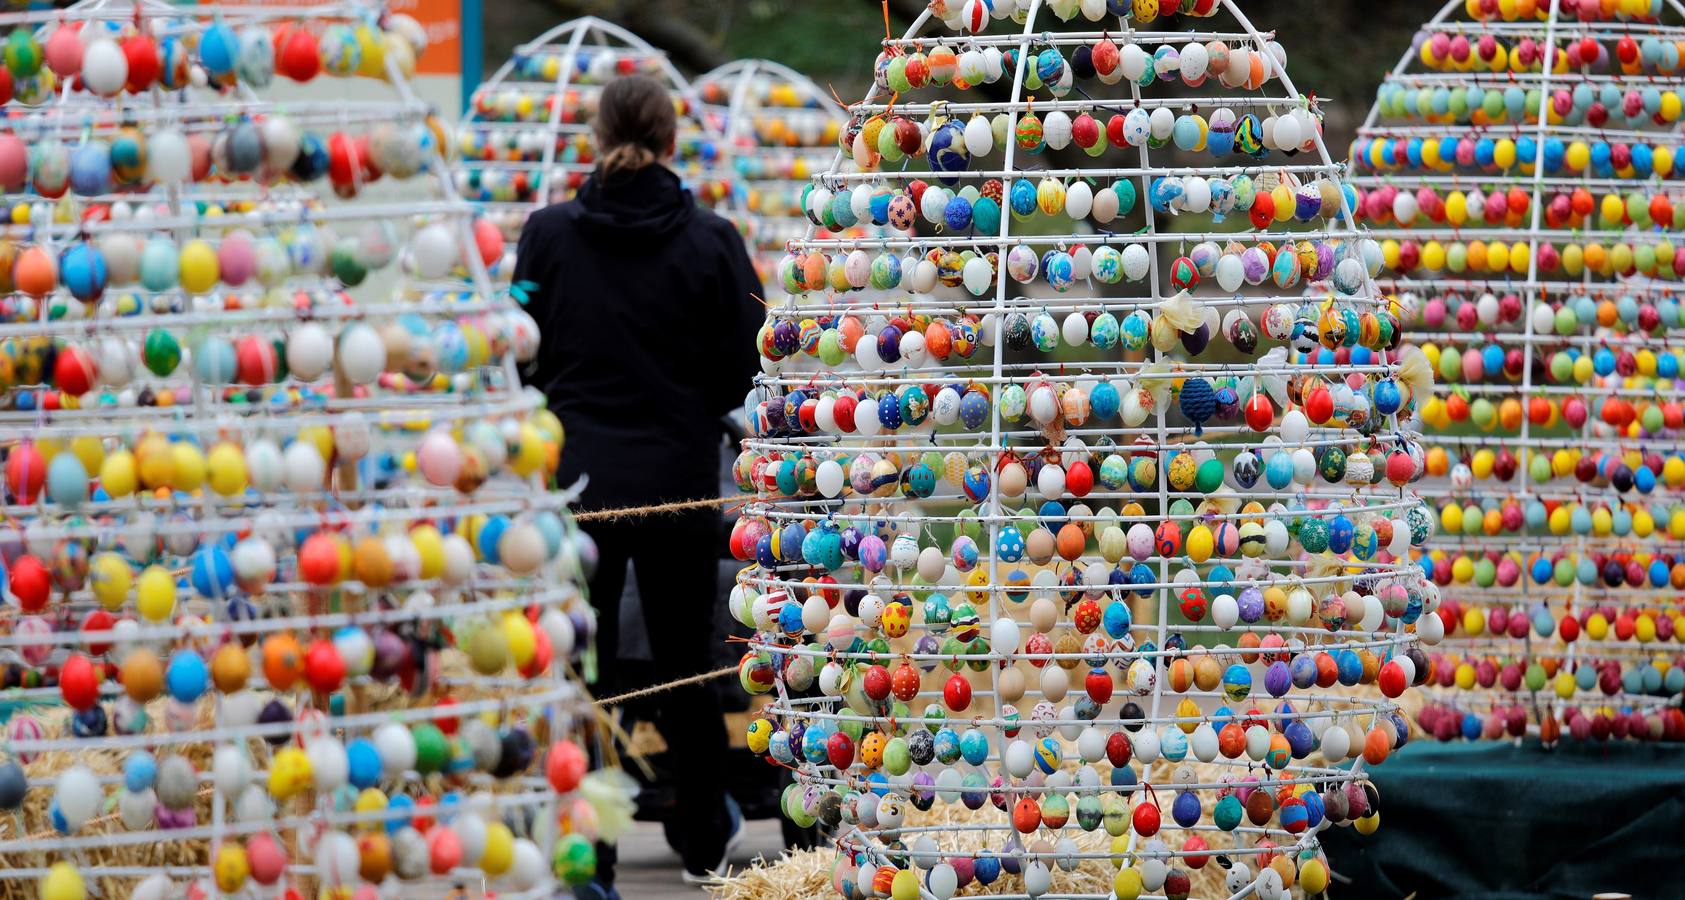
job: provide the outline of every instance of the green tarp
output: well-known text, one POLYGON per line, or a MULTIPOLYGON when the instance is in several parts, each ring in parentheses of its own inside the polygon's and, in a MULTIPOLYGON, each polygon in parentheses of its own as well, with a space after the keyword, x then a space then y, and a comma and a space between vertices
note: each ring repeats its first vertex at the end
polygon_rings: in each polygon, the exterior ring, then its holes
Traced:
POLYGON ((1344 826, 1325 830, 1323 843, 1334 872, 1352 882, 1335 881, 1328 893, 1335 898, 1400 898, 1414 893, 1418 899, 1509 900, 1540 897, 1587 900, 1598 892, 1622 892, 1637 898, 1685 898, 1685 745, 1614 741, 1603 743, 1564 741, 1551 751, 1530 740, 1519 748, 1507 742, 1411 743, 1371 773, 1380 794, 1381 829, 1367 838, 1344 826))

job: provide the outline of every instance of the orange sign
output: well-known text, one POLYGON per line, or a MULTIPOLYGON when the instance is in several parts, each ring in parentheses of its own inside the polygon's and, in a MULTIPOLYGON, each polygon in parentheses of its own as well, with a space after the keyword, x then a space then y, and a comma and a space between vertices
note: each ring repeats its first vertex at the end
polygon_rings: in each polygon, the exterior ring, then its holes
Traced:
POLYGON ((390 0, 389 9, 394 13, 406 14, 417 20, 425 29, 428 39, 428 45, 417 61, 417 73, 431 75, 458 75, 462 70, 461 0, 390 0))

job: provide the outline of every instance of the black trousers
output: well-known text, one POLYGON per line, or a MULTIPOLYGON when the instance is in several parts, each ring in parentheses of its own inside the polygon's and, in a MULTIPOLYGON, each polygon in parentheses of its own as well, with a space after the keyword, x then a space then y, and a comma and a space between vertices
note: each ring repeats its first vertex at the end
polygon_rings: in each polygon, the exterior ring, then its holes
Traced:
MULTIPOLYGON (((680 514, 583 525, 599 549, 599 563, 589 585, 590 601, 597 611, 598 696, 689 677, 713 669, 715 608, 725 600, 718 593, 717 575, 722 533, 718 513, 710 508, 680 514), (653 663, 652 669, 633 678, 618 657, 621 602, 628 559, 636 576, 653 663)), ((676 688, 653 696, 655 724, 666 743, 676 794, 675 831, 682 836, 681 856, 687 869, 699 874, 719 864, 729 835, 724 789, 729 747, 723 712, 712 684, 704 683, 676 688)), ((617 853, 612 846, 598 845, 598 883, 612 886, 617 853)))

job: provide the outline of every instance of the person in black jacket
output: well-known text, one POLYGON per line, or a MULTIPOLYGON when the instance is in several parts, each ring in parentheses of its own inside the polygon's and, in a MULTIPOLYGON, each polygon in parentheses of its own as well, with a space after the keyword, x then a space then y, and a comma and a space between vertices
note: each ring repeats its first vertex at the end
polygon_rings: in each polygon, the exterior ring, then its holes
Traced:
MULTIPOLYGON (((631 507, 718 497, 723 414, 741 404, 758 369, 754 340, 765 313, 755 298, 761 287, 736 227, 699 206, 664 162, 675 152, 676 124, 672 100, 664 87, 646 76, 617 78, 603 90, 593 125, 600 154, 597 167, 573 200, 536 211, 519 238, 514 279, 532 283, 528 311, 539 324, 543 345, 527 381, 542 390, 566 431, 559 472, 563 484, 589 477, 577 510, 631 507)), ((668 682, 712 669, 711 657, 721 531, 718 508, 706 507, 681 513, 586 523, 600 553, 589 595, 598 612, 599 694, 626 684, 617 662, 620 602, 628 559, 638 579, 654 666, 644 681, 668 682)), ((667 691, 660 699, 658 727, 671 751, 686 881, 701 880, 721 865, 741 820, 722 790, 729 745, 721 708, 710 684, 667 691)), ((614 850, 600 845, 597 878, 605 894, 612 894, 614 850)))

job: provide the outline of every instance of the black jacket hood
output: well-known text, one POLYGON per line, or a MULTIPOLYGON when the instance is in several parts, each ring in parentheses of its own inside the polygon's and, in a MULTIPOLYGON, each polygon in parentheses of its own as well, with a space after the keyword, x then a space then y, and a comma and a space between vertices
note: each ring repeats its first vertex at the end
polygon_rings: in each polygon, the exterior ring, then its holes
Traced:
POLYGON ((600 169, 594 172, 577 194, 581 209, 580 220, 587 228, 585 234, 599 233, 619 239, 634 239, 664 236, 683 228, 693 218, 696 208, 695 198, 684 188, 677 175, 662 165, 652 164, 636 170, 606 174, 600 169))
POLYGON ((577 509, 605 508, 719 496, 719 414, 739 408, 760 367, 754 339, 767 315, 755 296, 763 291, 741 236, 733 224, 698 204, 671 171, 654 164, 638 171, 589 178, 575 199, 534 212, 525 223, 517 250, 513 281, 530 283, 528 310, 541 328, 543 345, 526 377, 548 397, 550 409, 562 420, 567 436, 560 462, 562 483, 570 484, 583 473, 591 478, 577 509))

